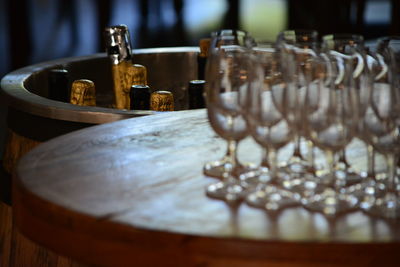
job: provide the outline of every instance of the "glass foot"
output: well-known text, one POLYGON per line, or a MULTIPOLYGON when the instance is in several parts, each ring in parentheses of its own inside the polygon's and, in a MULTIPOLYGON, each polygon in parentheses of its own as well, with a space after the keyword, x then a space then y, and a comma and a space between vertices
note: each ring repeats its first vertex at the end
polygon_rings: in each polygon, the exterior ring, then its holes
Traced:
POLYGON ((206 193, 208 197, 217 199, 222 200, 228 202, 234 202, 242 200, 246 195, 247 191, 245 187, 242 185, 240 181, 233 179, 229 179, 229 181, 218 182, 210 185, 206 188, 206 193))
POLYGON ((346 194, 338 193, 331 188, 328 188, 319 193, 318 192, 309 198, 303 204, 305 208, 311 211, 323 213, 327 216, 336 216, 334 215, 350 212, 356 210, 358 202, 358 200, 355 196, 346 194))
POLYGON ((375 181, 375 179, 366 177, 362 183, 355 184, 350 186, 345 189, 345 194, 352 195, 359 199, 359 205, 362 210, 369 210, 373 205, 377 197, 381 197, 384 194, 386 187, 383 183, 375 181))
POLYGON ((209 162, 204 165, 203 169, 203 173, 208 176, 218 178, 224 178, 232 169, 232 162, 226 158, 223 159, 219 161, 209 162))
POLYGON ((335 171, 336 176, 341 183, 346 187, 362 183, 365 178, 361 173, 358 173, 349 169, 347 171, 343 170, 339 170, 335 171))
POLYGON ((397 194, 392 192, 387 192, 384 196, 376 198, 372 205, 367 209, 363 209, 366 213, 373 216, 380 217, 387 219, 399 219, 400 217, 400 198, 397 194))
POLYGON ((300 196, 287 190, 278 188, 272 185, 264 185, 256 191, 249 194, 246 198, 246 203, 250 206, 267 210, 275 211, 290 207, 298 206, 300 203, 300 196))
POLYGON ((306 174, 301 178, 296 178, 285 181, 282 184, 284 188, 292 192, 298 193, 302 198, 302 199, 306 199, 312 197, 316 192, 320 192, 327 188, 328 184, 321 179, 310 174, 306 174))
POLYGON ((315 174, 316 169, 305 160, 301 158, 292 158, 282 166, 281 165, 280 169, 290 174, 290 176, 294 178, 294 179, 303 177, 304 175, 311 174, 315 174))
POLYGON ((254 168, 244 173, 239 176, 239 179, 248 185, 254 187, 260 184, 264 184, 270 181, 271 179, 269 169, 265 167, 257 167, 259 168, 254 168))
POLYGON ((350 186, 356 184, 362 183, 365 178, 365 176, 360 172, 358 172, 351 167, 347 162, 337 162, 334 168, 335 168, 335 174, 336 176, 341 182, 345 187, 350 186))
POLYGON ((235 177, 240 177, 240 176, 252 171, 256 169, 254 165, 249 163, 237 165, 234 169, 232 164, 233 163, 225 159, 224 159, 220 161, 210 162, 205 164, 203 168, 203 173, 207 176, 221 179, 231 175, 235 177))

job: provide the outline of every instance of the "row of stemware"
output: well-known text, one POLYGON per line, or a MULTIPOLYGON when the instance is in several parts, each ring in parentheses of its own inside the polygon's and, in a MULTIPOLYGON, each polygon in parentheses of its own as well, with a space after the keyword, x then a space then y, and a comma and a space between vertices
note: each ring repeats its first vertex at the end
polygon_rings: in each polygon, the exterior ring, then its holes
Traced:
POLYGON ((398 181, 395 170, 398 157, 400 112, 398 53, 399 37, 380 38, 376 51, 372 52, 365 48, 362 35, 325 35, 319 43, 317 31, 285 31, 279 34, 275 43, 257 42, 246 32, 234 30, 223 30, 213 33, 206 73, 206 98, 209 121, 215 132, 228 142, 227 153, 223 159, 205 164, 204 174, 223 179, 207 187, 207 196, 230 201, 245 200, 249 205, 269 210, 276 210, 300 204, 310 210, 333 215, 361 208, 371 214, 392 218, 400 216, 398 181), (368 171, 366 176, 353 170, 344 155, 345 148, 355 138, 362 139, 368 148, 368 171), (236 149, 238 142, 250 134, 264 150, 264 157, 260 166, 242 164, 237 160, 236 149), (386 157, 388 169, 384 179, 377 180, 372 166, 375 150, 386 157), (277 152, 291 142, 295 143, 294 154, 283 164, 277 162, 277 152), (324 151, 329 170, 318 169, 314 163, 314 146, 324 151), (300 138, 306 140, 309 149, 306 158, 300 152, 300 138))

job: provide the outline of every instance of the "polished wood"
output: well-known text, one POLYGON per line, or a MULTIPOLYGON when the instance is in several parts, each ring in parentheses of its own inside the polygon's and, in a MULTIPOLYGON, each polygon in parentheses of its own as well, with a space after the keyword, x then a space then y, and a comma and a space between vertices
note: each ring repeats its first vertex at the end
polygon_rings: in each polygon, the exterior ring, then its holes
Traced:
MULTIPOLYGON (((205 162, 221 158, 225 152, 225 142, 218 137, 209 126, 206 110, 197 110, 166 113, 100 125, 59 137, 37 147, 23 157, 18 166, 13 195, 15 223, 25 236, 57 252, 89 264, 112 266, 132 265, 141 266, 293 266, 397 266, 400 246, 400 229, 398 221, 391 222, 369 217, 359 211, 336 218, 327 219, 322 215, 309 212, 300 207, 288 209, 278 213, 269 213, 239 203, 229 205, 224 202, 208 198, 205 194, 205 187, 216 180, 202 175, 202 168, 205 162)), ((260 162, 262 150, 249 138, 239 144, 239 158, 243 161, 260 162)), ((349 146, 347 155, 357 169, 365 164, 365 147, 356 141, 349 146)), ((293 147, 289 146, 278 155, 283 159, 290 155, 293 147)), ((378 158, 377 167, 383 168, 378 158)), ((324 159, 317 155, 318 163, 324 159)))

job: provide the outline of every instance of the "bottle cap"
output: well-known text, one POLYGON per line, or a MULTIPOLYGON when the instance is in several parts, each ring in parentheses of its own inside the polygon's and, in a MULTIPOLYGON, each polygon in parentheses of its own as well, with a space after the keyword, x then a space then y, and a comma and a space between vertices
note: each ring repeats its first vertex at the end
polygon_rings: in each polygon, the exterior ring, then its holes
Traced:
POLYGON ((69 85, 70 87, 69 80, 69 74, 68 70, 62 68, 58 68, 56 69, 50 69, 48 75, 48 97, 53 100, 65 102, 69 102, 69 85))
POLYGON ((49 72, 50 73, 53 75, 61 75, 59 76, 64 77, 68 75, 68 70, 61 68, 57 68, 55 69, 50 69, 49 72))
POLYGON ((84 106, 96 106, 95 87, 94 83, 90 80, 84 79, 78 79, 80 80, 75 80, 72 84, 70 102, 72 104, 84 106))
POLYGON ((156 111, 173 111, 174 109, 174 101, 173 94, 169 91, 156 91, 151 94, 150 101, 150 109, 156 111))
POLYGON ((149 110, 150 108, 150 87, 146 85, 140 84, 142 85, 133 85, 131 86, 130 95, 130 109, 133 110, 149 110))
POLYGON ((206 82, 205 80, 191 80, 189 83, 189 87, 194 87, 198 88, 200 87, 202 88, 206 82))
POLYGON ((113 64, 117 64, 124 60, 130 60, 132 56, 131 55, 131 49, 130 36, 128 28, 126 25, 121 24, 121 25, 110 26, 105 28, 104 33, 106 48, 107 53, 112 60, 113 60, 113 64))
POLYGON ((188 91, 189 97, 189 109, 192 109, 205 108, 204 94, 204 90, 205 80, 191 80, 189 83, 188 91))
POLYGON ((137 89, 143 89, 150 90, 150 87, 148 85, 142 84, 138 84, 136 85, 132 85, 131 88, 131 93, 132 91, 132 90, 137 89))

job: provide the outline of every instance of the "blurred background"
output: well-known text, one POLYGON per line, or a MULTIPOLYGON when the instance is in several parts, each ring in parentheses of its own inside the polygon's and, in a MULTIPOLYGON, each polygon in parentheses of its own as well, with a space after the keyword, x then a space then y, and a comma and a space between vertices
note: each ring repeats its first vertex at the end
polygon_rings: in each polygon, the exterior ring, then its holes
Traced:
POLYGON ((102 29, 108 25, 125 24, 130 28, 133 48, 173 46, 197 46, 199 38, 208 36, 211 31, 223 28, 236 28, 247 30, 258 39, 273 40, 280 31, 288 28, 307 29, 316 29, 322 34, 344 32, 361 33, 369 40, 385 35, 399 34, 399 0, 393 0, 233 0, 87 0, 0 0, 0 77, 14 69, 55 58, 86 55, 104 51, 102 39, 102 29))
MULTIPOLYGON (((197 46, 200 38, 209 36, 210 32, 223 28, 235 28, 249 31, 257 39, 274 40, 279 32, 285 29, 316 29, 321 35, 329 33, 358 33, 363 35, 369 43, 384 35, 400 35, 399 0, 237 0, 88 0, 0 0, 0 77, 13 70, 36 63, 58 58, 93 54, 105 51, 101 32, 107 25, 126 24, 130 29, 133 48, 180 46, 197 46)), ((4 129, 6 108, 1 104, 0 129, 4 129)), ((4 131, 0 131, 0 139, 4 140, 4 131)))

